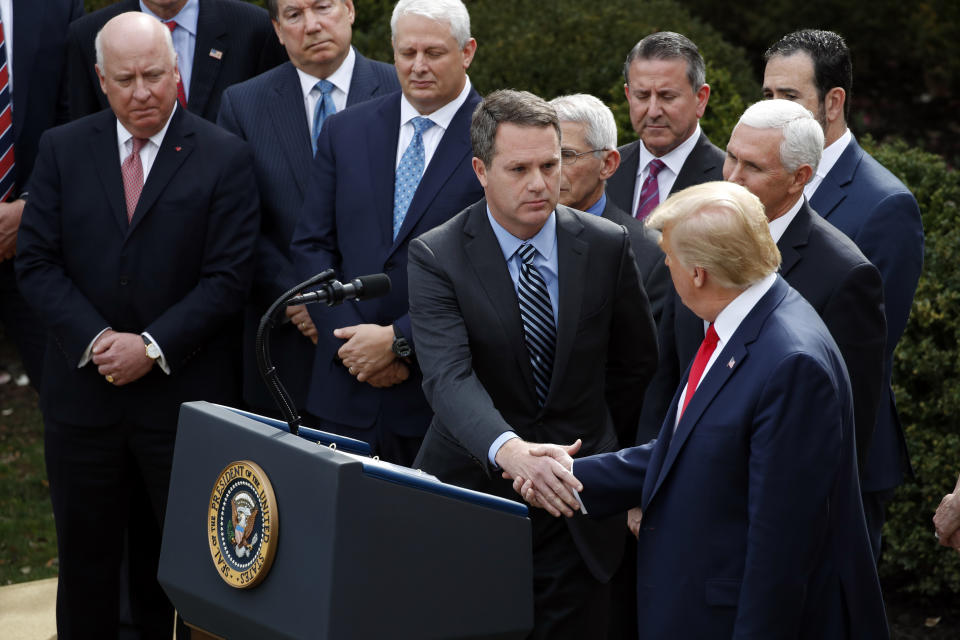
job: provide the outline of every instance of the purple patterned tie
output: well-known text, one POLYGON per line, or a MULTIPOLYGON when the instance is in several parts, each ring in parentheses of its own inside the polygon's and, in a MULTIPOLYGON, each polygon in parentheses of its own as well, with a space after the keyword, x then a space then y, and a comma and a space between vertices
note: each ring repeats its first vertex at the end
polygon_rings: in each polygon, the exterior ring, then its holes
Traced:
POLYGON ((648 175, 642 185, 635 217, 639 220, 643 220, 659 203, 659 187, 657 179, 657 175, 667 165, 658 159, 653 159, 648 165, 648 175))

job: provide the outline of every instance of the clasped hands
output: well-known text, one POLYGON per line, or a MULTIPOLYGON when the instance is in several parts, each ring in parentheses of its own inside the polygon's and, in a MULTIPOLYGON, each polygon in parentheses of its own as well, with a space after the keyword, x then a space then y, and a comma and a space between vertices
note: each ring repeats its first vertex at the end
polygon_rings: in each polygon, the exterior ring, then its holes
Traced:
POLYGON ((941 545, 951 547, 960 552, 960 477, 953 493, 944 496, 933 518, 936 534, 941 545))
POLYGON ((373 324, 361 324, 334 329, 334 336, 345 341, 338 351, 338 356, 350 374, 355 376, 357 380, 378 388, 389 387, 404 381, 409 377, 409 368, 405 362, 397 358, 392 349, 394 334, 393 327, 373 324))
POLYGON ((118 332, 108 329, 102 333, 93 346, 91 353, 91 360, 98 368, 98 373, 106 378, 107 382, 116 386, 126 385, 139 379, 148 373, 154 364, 154 360, 147 357, 143 340, 141 334, 118 332))

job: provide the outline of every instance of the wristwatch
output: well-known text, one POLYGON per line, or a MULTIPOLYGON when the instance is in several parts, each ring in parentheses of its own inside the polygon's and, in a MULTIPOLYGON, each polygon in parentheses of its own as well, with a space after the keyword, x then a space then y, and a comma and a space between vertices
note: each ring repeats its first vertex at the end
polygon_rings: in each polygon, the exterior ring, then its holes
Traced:
POLYGON ((393 326, 395 336, 391 348, 394 354, 399 358, 409 358, 413 352, 408 340, 398 332, 396 327, 393 326))
POLYGON ((141 335, 145 345, 145 352, 147 357, 154 361, 155 361, 161 356, 161 352, 157 344, 152 341, 145 335, 141 335))

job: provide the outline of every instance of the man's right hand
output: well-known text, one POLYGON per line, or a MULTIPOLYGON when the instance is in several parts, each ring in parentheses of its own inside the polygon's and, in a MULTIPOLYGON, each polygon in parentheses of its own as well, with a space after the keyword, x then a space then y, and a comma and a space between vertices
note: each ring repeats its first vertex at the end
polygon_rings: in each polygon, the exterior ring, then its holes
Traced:
POLYGON ((504 471, 503 477, 514 480, 514 489, 533 506, 543 508, 556 517, 563 515, 571 518, 579 507, 579 503, 574 493, 582 490, 582 484, 571 474, 572 456, 580 449, 581 441, 577 441, 568 447, 558 445, 530 443, 517 438, 513 438, 504 443, 496 454, 495 461, 504 471))

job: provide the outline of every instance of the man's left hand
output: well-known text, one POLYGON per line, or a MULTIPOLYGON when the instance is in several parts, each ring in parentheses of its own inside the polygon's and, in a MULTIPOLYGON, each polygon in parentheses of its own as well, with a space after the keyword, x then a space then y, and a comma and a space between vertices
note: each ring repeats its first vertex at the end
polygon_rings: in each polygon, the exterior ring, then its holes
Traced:
POLYGON ((0 261, 2 261, 13 258, 15 254, 17 234, 23 211, 25 204, 25 200, 19 199, 9 203, 0 203, 0 261))
POLYGON ((345 344, 341 346, 337 354, 350 373, 356 377, 358 381, 363 382, 389 365, 396 357, 392 349, 394 337, 394 331, 392 326, 384 326, 373 324, 363 324, 334 329, 335 337, 346 340, 345 344))
POLYGON ((148 373, 154 364, 154 360, 147 357, 142 336, 138 334, 117 332, 103 337, 95 345, 92 360, 101 375, 112 378, 111 385, 120 386, 136 381, 148 373))

